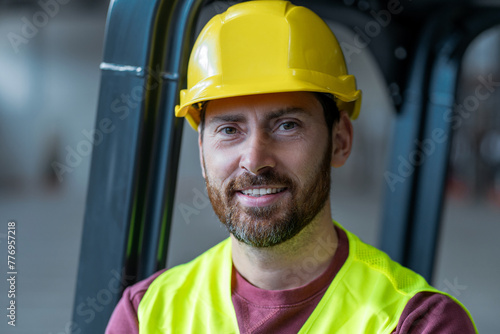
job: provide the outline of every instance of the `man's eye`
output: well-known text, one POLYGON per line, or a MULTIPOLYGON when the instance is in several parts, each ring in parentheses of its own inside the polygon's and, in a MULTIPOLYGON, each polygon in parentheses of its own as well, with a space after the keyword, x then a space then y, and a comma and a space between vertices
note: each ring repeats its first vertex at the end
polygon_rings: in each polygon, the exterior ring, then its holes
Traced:
POLYGON ((222 133, 230 135, 238 133, 237 132, 237 130, 233 127, 226 127, 221 130, 222 133))
POLYGON ((280 128, 283 130, 290 130, 295 128, 297 124, 294 122, 285 122, 280 125, 280 128))

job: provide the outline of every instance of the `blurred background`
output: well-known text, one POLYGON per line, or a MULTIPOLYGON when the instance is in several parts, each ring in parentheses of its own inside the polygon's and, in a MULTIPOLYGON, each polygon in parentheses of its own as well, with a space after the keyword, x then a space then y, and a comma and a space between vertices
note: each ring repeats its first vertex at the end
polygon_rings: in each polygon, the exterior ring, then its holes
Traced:
MULTIPOLYGON (((17 324, 14 329, 1 314, 0 333, 69 333, 78 264, 92 147, 89 143, 89 134, 94 128, 98 95, 108 1, 59 0, 55 1, 0 1, 0 252, 4 258, 0 263, 0 271, 6 276, 7 223, 14 220, 17 225, 17 324), (57 166, 76 150, 82 152, 62 174, 57 166)), ((500 245, 497 241, 500 231, 500 92, 493 90, 489 98, 481 102, 454 129, 444 212, 433 284, 461 300, 472 313, 480 333, 498 333, 500 329, 500 245)), ((333 171, 332 188, 333 218, 371 244, 378 246, 383 195, 389 150, 394 139, 391 135, 395 111, 392 96, 396 88, 385 81, 378 65, 367 47, 348 59, 349 71, 356 76, 364 98, 360 118, 354 122, 355 137, 354 150, 346 166, 333 171)), ((185 123, 168 266, 186 262, 226 237, 227 233, 217 220, 206 197, 198 157, 196 133, 185 123)), ((470 44, 464 57, 456 102, 458 109, 473 94, 483 78, 491 76, 494 82, 500 82, 500 28, 493 28, 481 34, 470 44)), ((351 41, 355 33, 341 24, 328 22, 340 41, 351 41)), ((8 302, 6 279, 0 281, 0 304, 4 310, 8 302)), ((216 5, 206 9, 200 22, 219 12, 221 8, 216 5)), ((405 57, 404 50, 399 50, 399 57, 405 57)), ((346 7, 355 2, 345 1, 346 7)))

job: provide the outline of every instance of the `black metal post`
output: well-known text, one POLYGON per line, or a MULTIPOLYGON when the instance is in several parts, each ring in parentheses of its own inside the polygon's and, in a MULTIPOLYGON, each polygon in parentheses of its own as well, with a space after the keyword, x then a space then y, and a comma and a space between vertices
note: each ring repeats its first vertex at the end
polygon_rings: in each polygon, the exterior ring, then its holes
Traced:
POLYGON ((412 204, 414 196, 415 178, 416 178, 415 167, 408 163, 408 157, 416 148, 415 139, 419 138, 424 117, 424 108, 427 97, 426 85, 430 77, 431 52, 435 39, 435 32, 439 23, 434 19, 425 27, 415 48, 416 52, 413 56, 413 62, 400 111, 396 116, 392 138, 391 158, 384 176, 386 186, 381 234, 380 233, 381 248, 395 260, 404 264, 406 260, 406 251, 413 210, 412 204))
POLYGON ((500 11, 495 8, 463 8, 436 14, 429 22, 420 41, 411 77, 409 88, 417 87, 416 94, 409 91, 410 99, 406 99, 396 122, 393 140, 393 150, 388 172, 392 173, 387 181, 382 233, 382 248, 393 258, 424 276, 428 281, 432 281, 432 277, 443 208, 444 194, 451 139, 454 133, 449 113, 453 111, 457 83, 462 57, 467 46, 479 33, 500 22, 500 11))
POLYGON ((143 177, 140 159, 149 153, 143 150, 145 140, 142 135, 147 124, 145 111, 148 80, 147 69, 151 50, 150 45, 154 31, 152 23, 156 15, 158 1, 119 0, 111 3, 108 15, 105 50, 101 67, 102 71, 98 109, 96 118, 93 151, 82 238, 81 250, 71 329, 83 333, 102 333, 113 309, 126 285, 136 280, 136 269, 137 255, 133 245, 138 243, 138 225, 134 220, 134 215, 141 202, 140 187, 143 177))
POLYGON ((166 41, 164 48, 165 59, 162 79, 161 92, 156 123, 150 174, 147 191, 147 198, 143 223, 144 229, 139 270, 138 274, 139 278, 144 278, 165 267, 173 208, 183 125, 183 119, 174 118, 174 108, 178 101, 180 84, 185 83, 188 57, 194 36, 194 31, 196 20, 201 8, 202 0, 175 1, 168 23, 168 28, 165 33, 166 41))

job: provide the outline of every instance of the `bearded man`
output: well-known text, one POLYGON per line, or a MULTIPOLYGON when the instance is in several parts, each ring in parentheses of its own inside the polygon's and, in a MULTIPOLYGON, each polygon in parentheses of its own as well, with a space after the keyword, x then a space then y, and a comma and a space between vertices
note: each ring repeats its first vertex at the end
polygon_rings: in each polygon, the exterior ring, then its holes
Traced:
POLYGON ((108 333, 476 333, 475 327, 466 309, 452 297, 431 287, 422 277, 392 261, 386 254, 366 244, 332 220, 330 204, 330 168, 343 166, 350 154, 353 138, 352 120, 358 116, 361 98, 353 77, 348 74, 339 44, 327 25, 313 12, 285 1, 252 1, 234 5, 207 24, 196 41, 189 63, 187 89, 182 91, 176 115, 187 119, 198 132, 200 159, 209 197, 215 212, 230 233, 230 237, 189 263, 163 271, 126 289, 108 325, 108 333), (308 268, 298 273, 296 267, 308 268))

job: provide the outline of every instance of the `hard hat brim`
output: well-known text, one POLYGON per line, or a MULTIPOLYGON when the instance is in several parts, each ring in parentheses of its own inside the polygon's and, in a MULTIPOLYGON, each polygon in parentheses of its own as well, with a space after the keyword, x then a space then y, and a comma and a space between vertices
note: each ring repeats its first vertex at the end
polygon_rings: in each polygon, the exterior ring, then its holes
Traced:
POLYGON ((311 82, 311 72, 307 73, 308 77, 308 81, 300 80, 301 71, 296 69, 291 77, 283 78, 276 78, 279 80, 265 80, 257 85, 245 83, 241 84, 220 84, 221 78, 210 78, 201 82, 189 90, 187 89, 182 90, 180 96, 180 103, 175 109, 175 115, 178 117, 186 117, 193 128, 197 130, 200 120, 199 110, 194 106, 199 103, 212 100, 239 96, 302 91, 324 93, 332 94, 336 99, 339 109, 347 111, 351 119, 357 119, 360 110, 361 90, 352 90, 355 85, 354 77, 351 75, 346 75, 340 78, 327 77, 320 73, 315 73, 318 84, 311 82))

